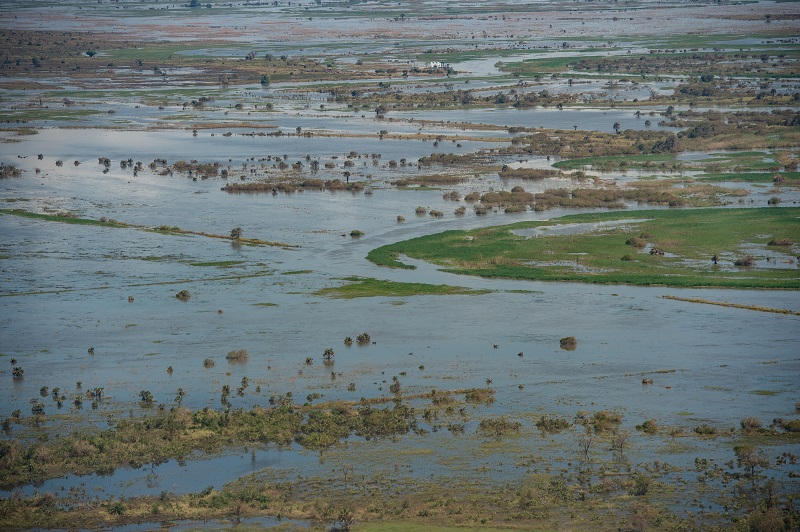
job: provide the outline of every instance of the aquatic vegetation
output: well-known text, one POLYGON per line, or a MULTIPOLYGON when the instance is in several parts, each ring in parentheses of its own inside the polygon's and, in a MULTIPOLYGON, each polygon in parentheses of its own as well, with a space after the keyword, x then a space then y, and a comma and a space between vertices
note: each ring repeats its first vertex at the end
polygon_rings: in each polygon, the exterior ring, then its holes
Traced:
POLYGON ((243 349, 238 349, 230 351, 226 354, 226 360, 233 362, 245 362, 249 358, 249 354, 247 350, 243 349))
POLYGON ((731 269, 711 270, 708 266, 712 249, 727 257, 735 255, 740 248, 754 242, 765 246, 775 233, 784 234, 797 224, 796 207, 779 209, 697 209, 677 211, 638 211, 567 216, 550 222, 528 222, 471 231, 450 231, 400 242, 371 250, 366 258, 377 264, 397 268, 414 269, 396 259, 400 254, 432 262, 450 272, 491 277, 545 280, 572 280, 581 282, 748 288, 799 288, 794 267, 761 269, 756 267, 747 271, 731 269), (615 227, 593 229, 577 235, 547 234, 547 229, 561 223, 626 223, 649 235, 648 241, 657 249, 663 250, 662 243, 669 243, 670 256, 636 254, 636 260, 620 261, 619 257, 629 253, 630 248, 618 234, 615 227), (521 236, 527 230, 541 231, 541 235, 534 239, 521 236), (690 219, 697 224, 687 228, 690 219))
POLYGON ((577 349, 577 340, 573 335, 568 337, 564 337, 560 339, 559 344, 562 349, 571 351, 577 349))

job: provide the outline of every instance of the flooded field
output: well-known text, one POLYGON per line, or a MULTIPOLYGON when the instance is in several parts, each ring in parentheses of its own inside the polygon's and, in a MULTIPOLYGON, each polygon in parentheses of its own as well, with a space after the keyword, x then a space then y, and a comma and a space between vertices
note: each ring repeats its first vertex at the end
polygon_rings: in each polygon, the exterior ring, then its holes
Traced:
POLYGON ((239 526, 257 529, 380 530, 390 526, 592 530, 707 529, 793 530, 797 525, 800 347, 800 218, 791 216, 751 237, 736 225, 724 234, 696 234, 691 255, 679 240, 646 234, 638 227, 657 212, 707 208, 796 212, 800 196, 798 115, 796 3, 672 5, 641 2, 618 7, 542 2, 385 2, 168 5, 154 2, 59 2, 8 2, 0 8, 0 29, 9 48, 0 79, 0 386, 0 528, 211 529, 239 526), (612 233, 631 250, 597 266, 591 238, 612 233), (448 234, 450 255, 435 264, 414 257, 428 250, 419 237, 448 234), (632 281, 647 260, 675 261, 675 271, 646 284, 632 281), (519 239, 552 243, 534 260, 519 260, 510 249, 519 239), (635 211, 632 216, 603 222, 558 221, 566 215, 635 211), (515 223, 482 254, 473 251, 484 236, 515 223), (381 259, 375 251, 405 242, 409 254, 381 259), (773 288, 731 289, 771 273, 773 288), (611 272, 622 281, 599 284, 594 277, 611 272), (570 238, 584 247, 563 256, 570 238), (564 267, 580 278, 552 277, 564 267))

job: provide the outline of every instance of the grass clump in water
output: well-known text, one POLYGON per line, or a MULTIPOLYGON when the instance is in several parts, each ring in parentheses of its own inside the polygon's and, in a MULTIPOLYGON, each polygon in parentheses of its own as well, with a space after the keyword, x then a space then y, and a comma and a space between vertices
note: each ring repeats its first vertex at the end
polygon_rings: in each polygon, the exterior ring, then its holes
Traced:
POLYGON ((477 295, 490 293, 490 290, 476 290, 447 285, 435 285, 420 283, 408 283, 380 280, 372 278, 347 278, 351 283, 341 286, 322 289, 316 292, 316 295, 334 298, 345 299, 364 297, 407 297, 421 295, 477 295))

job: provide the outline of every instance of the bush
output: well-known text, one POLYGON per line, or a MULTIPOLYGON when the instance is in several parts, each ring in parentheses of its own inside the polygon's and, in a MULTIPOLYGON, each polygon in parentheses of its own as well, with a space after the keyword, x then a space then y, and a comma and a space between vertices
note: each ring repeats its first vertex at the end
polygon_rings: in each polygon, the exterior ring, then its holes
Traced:
POLYGON ((644 496, 648 492, 650 485, 651 481, 651 477, 643 473, 637 472, 633 477, 633 481, 629 491, 630 494, 636 496, 644 496))
POLYGON ((490 419, 482 420, 479 425, 478 432, 486 436, 501 436, 520 432, 522 425, 520 422, 514 422, 508 421, 504 416, 496 419, 490 419))
POLYGON ((495 392, 492 388, 486 388, 484 389, 476 389, 468 390, 465 394, 465 399, 467 403, 477 403, 490 404, 494 402, 495 400, 494 396, 495 392))
POLYGON ((207 358, 206 358, 203 363, 203 366, 206 368, 211 368, 215 366, 215 362, 213 359, 207 358))
POLYGON ((659 428, 655 419, 650 419, 641 424, 636 426, 636 429, 647 434, 655 434, 658 432, 659 428))
POLYGON ((787 238, 783 238, 779 239, 773 238, 768 243, 769 246, 790 246, 794 243, 791 239, 787 238))
POLYGON ((713 427, 707 424, 703 424, 694 428, 694 433, 701 435, 717 435, 717 430, 713 427))
POLYGON ((606 432, 612 430, 621 423, 622 417, 620 412, 603 410, 595 413, 592 420, 595 432, 598 433, 606 432))
POLYGON ((634 247, 640 248, 644 248, 646 246, 647 242, 646 240, 640 237, 633 237, 626 240, 626 245, 630 245, 634 247))
POLYGON ((740 421, 741 429, 748 433, 758 430, 762 425, 761 421, 753 417, 749 417, 744 419, 740 421))
POLYGON ((560 339, 560 347, 565 350, 574 350, 577 346, 577 341, 574 336, 565 337, 560 339))
POLYGON ((245 349, 241 349, 231 351, 226 355, 226 359, 230 361, 240 362, 248 360, 249 354, 245 349))
POLYGON ((181 290, 181 291, 177 293, 175 297, 184 302, 189 300, 191 296, 188 290, 181 290))
POLYGON ((755 263, 755 258, 751 255, 746 255, 746 256, 738 258, 734 263, 735 266, 740 267, 752 267, 755 263))
POLYGON ((568 428, 570 426, 570 422, 562 418, 551 418, 547 416, 544 416, 536 422, 537 428, 549 433, 557 433, 568 428))

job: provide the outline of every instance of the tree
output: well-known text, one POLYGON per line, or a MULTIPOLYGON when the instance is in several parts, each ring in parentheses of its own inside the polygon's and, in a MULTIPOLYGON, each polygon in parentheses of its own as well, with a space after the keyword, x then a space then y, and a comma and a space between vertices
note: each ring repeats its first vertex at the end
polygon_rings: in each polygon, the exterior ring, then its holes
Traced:
POLYGON ((743 445, 734 447, 734 451, 737 460, 737 464, 746 471, 746 475, 751 479, 752 487, 755 488, 756 481, 758 476, 759 470, 769 467, 770 463, 768 459, 762 454, 752 445, 743 445))
POLYGON ((266 74, 266 73, 262 75, 260 82, 261 85, 269 85, 271 81, 269 74, 266 74))
POLYGON ((620 131, 621 126, 619 122, 615 122, 612 127, 616 133, 619 133, 620 131))
POLYGON ((243 230, 239 227, 235 227, 237 228, 232 229, 230 233, 230 238, 235 239, 233 240, 238 240, 242 237, 243 233, 243 230))
POLYGON ((197 7, 201 7, 201 5, 200 0, 190 0, 189 7, 193 8, 197 7))

